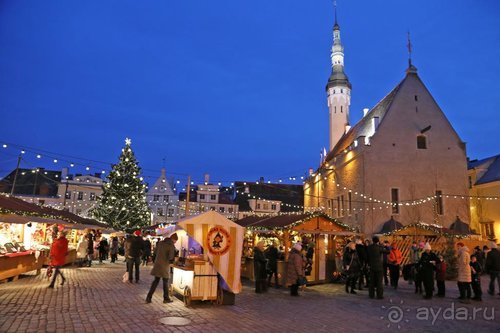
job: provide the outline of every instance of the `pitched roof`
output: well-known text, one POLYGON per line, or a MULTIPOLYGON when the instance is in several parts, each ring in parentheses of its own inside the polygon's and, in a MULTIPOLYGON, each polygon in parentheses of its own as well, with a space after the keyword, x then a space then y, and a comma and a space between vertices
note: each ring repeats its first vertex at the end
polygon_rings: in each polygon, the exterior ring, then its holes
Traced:
POLYGON ((47 170, 43 168, 37 168, 39 171, 34 174, 33 169, 19 168, 17 174, 17 179, 16 176, 16 169, 15 169, 2 179, 0 181, 0 192, 10 193, 15 177, 16 181, 14 190, 14 194, 25 195, 57 196, 58 191, 58 187, 61 177, 61 171, 47 170))
POLYGON ((476 160, 469 162, 468 169, 479 168, 487 168, 487 170, 480 178, 476 180, 476 185, 484 184, 497 181, 500 181, 500 154, 495 156, 494 156, 480 160, 476 160))
POLYGON ((255 197, 272 201, 273 200, 282 202, 281 209, 282 212, 298 212, 302 210, 301 208, 297 208, 293 206, 303 206, 304 198, 303 185, 281 184, 275 184, 238 181, 234 183, 235 185, 235 189, 240 193, 236 193, 235 199, 235 203, 239 205, 239 211, 252 211, 248 202, 249 198, 244 189, 248 188, 248 193, 255 197))
POLYGON ((401 229, 403 226, 403 224, 397 221, 391 215, 391 219, 384 223, 380 232, 381 233, 387 233, 392 232, 396 230, 401 229))
POLYGON ((372 122, 375 117, 378 117, 380 123, 390 107, 401 86, 408 77, 408 74, 395 88, 380 101, 354 126, 346 133, 341 138, 332 150, 327 156, 326 161, 330 160, 352 144, 355 140, 361 136, 369 137, 372 133, 372 122))

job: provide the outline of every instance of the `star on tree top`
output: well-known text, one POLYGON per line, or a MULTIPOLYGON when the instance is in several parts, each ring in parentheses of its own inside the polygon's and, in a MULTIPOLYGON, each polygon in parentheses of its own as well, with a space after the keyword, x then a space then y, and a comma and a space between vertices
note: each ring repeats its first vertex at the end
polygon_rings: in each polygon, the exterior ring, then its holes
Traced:
POLYGON ((127 137, 125 140, 125 144, 129 146, 130 146, 132 141, 131 140, 131 139, 127 137))

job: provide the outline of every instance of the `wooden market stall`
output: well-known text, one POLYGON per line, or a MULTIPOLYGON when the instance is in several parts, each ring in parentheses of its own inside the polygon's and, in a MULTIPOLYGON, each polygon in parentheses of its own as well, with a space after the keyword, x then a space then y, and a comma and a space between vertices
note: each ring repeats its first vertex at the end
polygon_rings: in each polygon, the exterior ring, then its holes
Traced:
POLYGON ((234 294, 238 294, 241 290, 240 273, 243 242, 244 228, 227 219, 219 213, 211 211, 199 215, 186 218, 178 222, 178 226, 185 230, 187 235, 179 238, 181 245, 181 257, 177 264, 173 266, 173 274, 172 289, 183 296, 186 305, 190 305, 192 300, 208 300, 220 304, 234 304, 234 294), (195 254, 197 251, 188 251, 194 253, 182 258, 183 254, 182 248, 193 248, 193 241, 202 247, 201 254, 195 254))
POLYGON ((345 244, 345 238, 354 236, 356 232, 348 226, 320 213, 314 214, 292 214, 273 216, 253 216, 242 219, 236 222, 246 228, 244 244, 244 259, 242 269, 242 276, 254 280, 253 261, 253 248, 257 242, 262 240, 268 245, 273 242, 277 243, 283 255, 282 260, 278 260, 278 284, 285 285, 287 257, 291 246, 296 242, 302 242, 304 251, 312 255, 312 265, 310 274, 306 276, 309 283, 320 283, 329 282, 337 270, 338 262, 338 249, 345 244))
POLYGON ((85 219, 71 213, 37 205, 6 195, 0 195, 0 280, 15 279, 21 274, 31 271, 39 272, 43 265, 48 263, 48 257, 53 236, 58 232, 65 229, 69 232, 67 236, 70 243, 69 252, 66 261, 71 264, 76 258, 76 244, 78 233, 87 228, 104 228, 104 225, 95 220, 85 219))
POLYGON ((443 254, 450 245, 450 238, 455 245, 459 241, 464 243, 471 250, 477 246, 483 247, 483 245, 488 245, 489 240, 483 240, 481 236, 472 232, 468 226, 464 226, 465 223, 458 219, 448 228, 436 224, 416 223, 409 224, 404 226, 400 223, 396 224, 397 228, 388 228, 385 224, 379 234, 381 241, 388 240, 390 243, 395 242, 403 255, 402 265, 408 264, 410 260, 410 250, 413 243, 428 242, 431 246, 433 251, 438 254, 443 254))

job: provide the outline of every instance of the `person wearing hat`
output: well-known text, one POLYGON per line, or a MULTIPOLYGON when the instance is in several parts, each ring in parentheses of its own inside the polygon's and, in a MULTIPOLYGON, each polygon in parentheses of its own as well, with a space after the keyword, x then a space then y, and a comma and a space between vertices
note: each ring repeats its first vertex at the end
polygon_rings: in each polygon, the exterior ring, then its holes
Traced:
POLYGON ((459 290, 460 295, 459 300, 465 303, 469 303, 471 298, 471 289, 472 275, 470 263, 470 255, 468 247, 462 242, 457 242, 458 253, 457 264, 458 272, 457 283, 459 290))
POLYGON ((178 235, 174 232, 170 237, 158 242, 155 249, 155 259, 151 274, 154 278, 146 298, 146 303, 151 303, 153 294, 158 285, 161 278, 163 281, 163 303, 171 303, 172 301, 169 295, 169 286, 168 281, 170 277, 170 264, 172 264, 175 258, 176 249, 174 245, 178 239, 178 235))
POLYGON ((492 241, 490 244, 490 250, 487 255, 485 267, 487 272, 490 276, 490 281, 488 291, 489 295, 494 295, 495 289, 495 281, 496 279, 498 284, 499 290, 500 295, 500 253, 497 248, 497 244, 492 241))
POLYGON ((424 288, 425 292, 424 299, 431 299, 433 294, 434 286, 434 279, 435 263, 439 260, 435 253, 431 251, 431 245, 427 242, 423 248, 424 252, 422 254, 419 262, 420 272, 420 277, 422 281, 424 288))
POLYGON ((287 275, 286 277, 287 285, 290 286, 291 296, 299 296, 298 291, 300 280, 304 280, 305 276, 303 259, 301 253, 302 249, 302 245, 300 243, 296 243, 292 248, 289 255, 288 259, 287 270, 287 275))
POLYGON ((133 272, 135 266, 135 282, 139 284, 140 276, 140 269, 139 271, 142 256, 144 248, 144 244, 142 236, 140 230, 136 230, 133 236, 128 238, 125 242, 125 255, 127 266, 128 276, 128 280, 131 284, 133 281, 133 272))

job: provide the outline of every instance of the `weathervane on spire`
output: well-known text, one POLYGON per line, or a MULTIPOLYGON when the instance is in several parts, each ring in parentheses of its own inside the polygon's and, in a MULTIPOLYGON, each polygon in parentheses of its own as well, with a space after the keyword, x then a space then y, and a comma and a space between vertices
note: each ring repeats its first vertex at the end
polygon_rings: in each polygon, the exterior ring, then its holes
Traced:
POLYGON ((409 67, 413 66, 412 65, 411 59, 412 47, 410 36, 410 32, 408 30, 407 35, 407 41, 408 55, 409 67))
POLYGON ((333 0, 334 8, 334 14, 335 20, 335 24, 337 24, 337 5, 336 0, 333 0))

